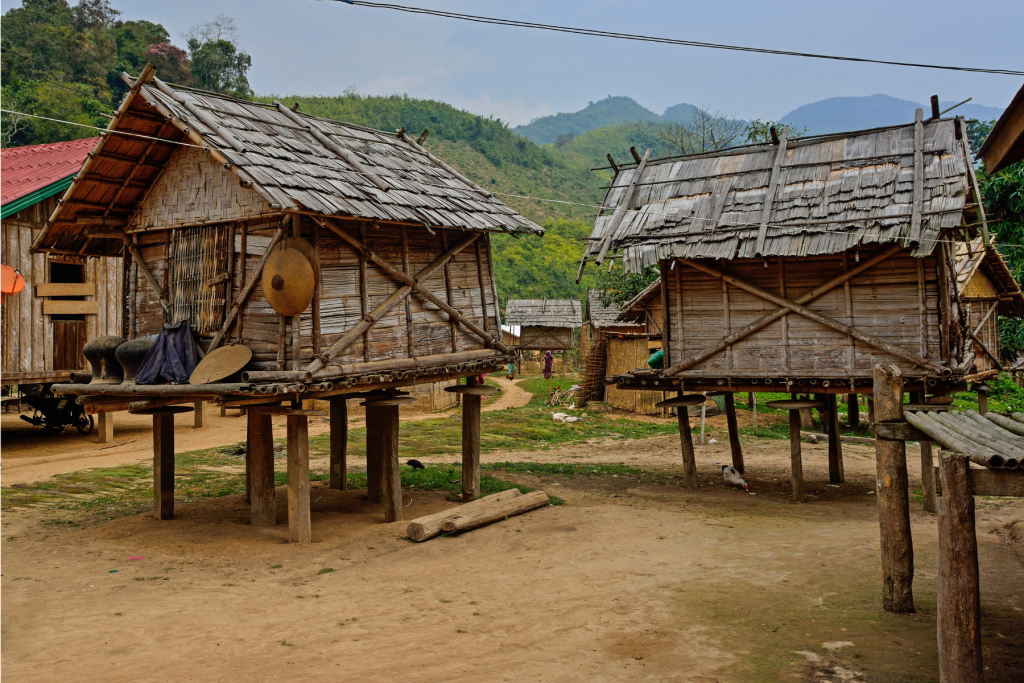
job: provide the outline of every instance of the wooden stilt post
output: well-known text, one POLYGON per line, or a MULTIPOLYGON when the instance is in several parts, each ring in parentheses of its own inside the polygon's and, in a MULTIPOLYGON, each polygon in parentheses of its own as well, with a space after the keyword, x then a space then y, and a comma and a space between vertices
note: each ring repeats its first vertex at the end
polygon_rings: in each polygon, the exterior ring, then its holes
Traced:
MULTIPOLYGON (((880 529, 881 559, 883 578, 883 609, 896 613, 913 613, 914 609, 912 586, 914 571, 914 563, 909 511, 909 485, 904 442, 884 440, 876 434, 876 466, 877 474, 876 489, 880 529)), ((903 380, 900 369, 889 363, 886 367, 876 365, 874 371, 874 393, 876 422, 901 422, 903 418, 903 380)))
POLYGON ((251 456, 253 448, 252 441, 252 435, 251 430, 247 428, 246 434, 245 457, 245 502, 251 505, 252 497, 252 471, 251 456))
POLYGON ((823 395, 827 407, 826 414, 829 422, 828 437, 828 455, 830 483, 839 484, 845 481, 844 469, 837 403, 837 396, 833 394, 823 395))
POLYGON ((347 399, 343 396, 337 396, 329 399, 330 405, 330 477, 329 488, 339 490, 348 490, 347 473, 348 408, 347 399))
POLYGON ((858 394, 847 394, 848 422, 848 426, 854 429, 859 428, 859 409, 858 394))
MULTIPOLYGON (((800 503, 804 502, 805 491, 802 464, 801 428, 802 424, 801 410, 792 408, 789 412, 789 421, 791 456, 791 495, 794 503, 800 503)), ((797 394, 791 394, 791 400, 798 400, 797 394)))
POLYGON ((106 412, 97 414, 97 443, 110 443, 113 439, 113 413, 106 412))
MULTIPOLYGON (((927 512, 935 513, 938 511, 936 477, 936 469, 933 456, 932 441, 920 441, 922 495, 923 509, 927 512)), ((924 393, 911 393, 911 402, 917 404, 924 404, 924 393)))
POLYGON ((403 520, 402 490, 400 477, 398 444, 399 440, 399 406, 385 406, 380 409, 382 414, 380 439, 381 487, 384 512, 384 522, 389 523, 403 520))
MULTIPOLYGON (((682 458, 684 469, 683 483, 685 488, 689 490, 697 490, 698 486, 697 473, 694 448, 687 406, 676 406, 680 433, 682 458)), ((683 392, 679 391, 678 396, 683 396, 683 392)))
POLYGON ((738 424, 734 396, 733 392, 724 394, 724 404, 727 418, 728 430, 733 466, 736 470, 742 474, 744 473, 744 467, 743 454, 738 432, 738 424))
POLYGON ((979 408, 978 410, 979 414, 984 415, 988 412, 988 385, 976 386, 976 390, 979 408))
MULTIPOLYGON (((808 430, 813 430, 814 424, 813 412, 811 408, 800 409, 801 424, 802 428, 808 430)), ((807 398, 810 398, 809 394, 807 398)))
POLYGON ((970 465, 966 458, 946 452, 940 452, 940 469, 943 492, 938 518, 939 564, 937 594, 937 633, 940 683, 980 683, 984 681, 981 638, 979 573, 974 500, 968 469, 970 465))
POLYGON ((206 402, 194 402, 194 428, 201 428, 205 427, 205 416, 206 402))
POLYGON ((168 520, 173 518, 174 514, 174 412, 158 412, 153 415, 154 491, 154 517, 159 520, 168 520))
POLYGON ((873 425, 875 421, 874 402, 873 396, 869 396, 866 398, 868 410, 868 424, 873 425))
POLYGON ((367 500, 372 503, 379 503, 381 499, 381 461, 380 457, 381 423, 383 417, 380 406, 366 405, 366 462, 367 484, 367 500))
POLYGON ((756 394, 757 393, 751 392, 748 395, 748 400, 750 408, 752 412, 752 420, 754 435, 756 438, 758 435, 758 412, 756 394))
POLYGON ((308 432, 308 419, 306 415, 287 415, 287 481, 289 541, 307 544, 311 542, 311 525, 308 432))
MULTIPOLYGON (((466 502, 480 497, 480 434, 481 396, 473 395, 468 393, 463 395, 462 416, 462 499, 466 502)), ((476 384, 475 378, 467 377, 466 382, 467 386, 472 386, 476 384)))
POLYGON ((277 522, 274 474, 274 459, 272 425, 271 416, 259 410, 253 409, 247 411, 248 446, 247 451, 247 459, 251 491, 250 500, 251 523, 253 526, 268 527, 275 526, 277 522))

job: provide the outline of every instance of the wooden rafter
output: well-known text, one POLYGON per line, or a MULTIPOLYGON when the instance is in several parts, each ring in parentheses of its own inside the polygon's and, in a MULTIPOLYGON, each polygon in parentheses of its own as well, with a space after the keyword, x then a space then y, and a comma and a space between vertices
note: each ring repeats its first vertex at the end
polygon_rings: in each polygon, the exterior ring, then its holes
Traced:
POLYGON ((727 282, 759 297, 845 335, 850 335, 856 339, 920 367, 924 367, 942 375, 948 374, 950 369, 898 346, 864 333, 856 328, 842 323, 831 317, 810 309, 803 305, 771 293, 736 277, 728 275, 701 262, 685 259, 682 263, 716 278, 722 278, 727 282))
MULTIPOLYGON (((651 154, 651 150, 647 149, 643 157, 639 162, 621 202, 613 215, 604 238, 597 258, 595 261, 599 266, 603 261, 614 239, 614 235, 625 216, 633 199, 641 175, 651 154)), ((582 262, 585 263, 585 257, 582 262)), ((581 272, 583 267, 581 263, 581 272)))
MULTIPOLYGON (((760 329, 785 316, 791 311, 787 308, 783 307, 762 317, 734 333, 724 337, 692 358, 684 360, 665 370, 665 376, 673 376, 704 361, 760 329)), ((820 297, 902 250, 902 246, 894 245, 885 251, 834 278, 796 299, 797 304, 806 304, 820 297)), ((780 284, 784 293, 784 280, 780 278, 780 284)), ((780 273, 782 267, 780 262, 780 273)))
POLYGON ((787 125, 783 130, 776 153, 768 186, 766 192, 755 250, 755 258, 761 258, 767 233, 768 224, 772 210, 779 181, 781 163, 785 157, 790 130, 787 125))

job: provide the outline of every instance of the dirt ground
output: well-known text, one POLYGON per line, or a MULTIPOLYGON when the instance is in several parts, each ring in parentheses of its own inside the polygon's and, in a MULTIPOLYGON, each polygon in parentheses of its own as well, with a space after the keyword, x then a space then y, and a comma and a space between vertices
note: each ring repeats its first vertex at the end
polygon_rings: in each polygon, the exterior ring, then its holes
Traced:
MULTIPOLYGON (((935 625, 936 519, 912 501, 917 614, 897 617, 882 611, 872 448, 844 444, 846 483, 837 488, 827 485, 827 446, 805 444, 805 473, 813 498, 801 507, 788 503, 788 442, 743 438, 752 496, 724 484, 713 462, 729 460, 728 443, 697 447, 701 491, 681 489, 678 437, 606 440, 549 450, 489 453, 484 461, 622 463, 645 469, 646 475, 545 476, 490 472, 564 498, 566 502, 464 534, 415 544, 404 538, 405 523, 384 524, 380 508, 360 500, 360 491, 340 492, 313 485, 313 544, 307 547, 286 544, 286 523, 268 530, 249 526, 247 506, 239 495, 177 503, 175 520, 159 522, 144 514, 81 529, 45 523, 42 510, 4 511, 2 518, 2 624, 4 673, 13 681, 135 681, 161 678, 185 681, 277 681, 290 677, 368 681, 660 681, 696 683, 763 681, 936 681, 935 625)), ((1024 511, 1019 502, 978 499, 978 526, 985 656, 989 683, 1021 681, 1020 646, 1024 638, 1024 511)), ((450 506, 441 492, 405 492, 406 520, 450 506)), ((911 478, 919 480, 918 451, 908 447, 911 478)), ((7 425, 4 421, 3 474, 8 484, 7 425)), ((279 519, 285 519, 285 492, 278 488, 279 519)), ((142 426, 134 448, 149 450, 142 426)))

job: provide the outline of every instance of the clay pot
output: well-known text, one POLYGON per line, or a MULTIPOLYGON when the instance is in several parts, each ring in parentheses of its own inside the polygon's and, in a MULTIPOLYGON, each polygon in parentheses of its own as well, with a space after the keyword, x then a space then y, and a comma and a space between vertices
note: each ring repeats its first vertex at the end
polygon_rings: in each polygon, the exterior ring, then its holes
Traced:
POLYGON ((149 339, 137 339, 120 344, 116 349, 114 356, 123 369, 124 384, 136 384, 136 373, 155 342, 149 339))
POLYGON ((121 365, 117 361, 115 357, 116 348, 127 341, 122 337, 110 335, 97 337, 89 341, 84 348, 84 355, 90 363, 92 370, 92 378, 90 384, 120 384, 123 379, 123 373, 121 365))

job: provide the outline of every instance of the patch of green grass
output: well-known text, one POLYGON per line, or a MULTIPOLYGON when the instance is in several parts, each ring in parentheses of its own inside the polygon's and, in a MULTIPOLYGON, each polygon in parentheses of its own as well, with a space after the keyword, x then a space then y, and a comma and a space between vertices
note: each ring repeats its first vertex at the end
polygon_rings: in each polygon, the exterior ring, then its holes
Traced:
POLYGON ((326 568, 321 568, 317 573, 317 575, 321 575, 331 573, 335 571, 333 568, 325 567, 326 568))
POLYGON ((483 463, 480 469, 487 470, 498 470, 508 472, 544 475, 558 475, 573 476, 579 474, 618 475, 644 475, 644 470, 627 466, 623 464, 565 463, 506 462, 483 463))
POLYGON ((276 565, 272 565, 268 568, 273 569, 277 569, 282 568, 283 565, 281 564, 274 564, 276 565))

